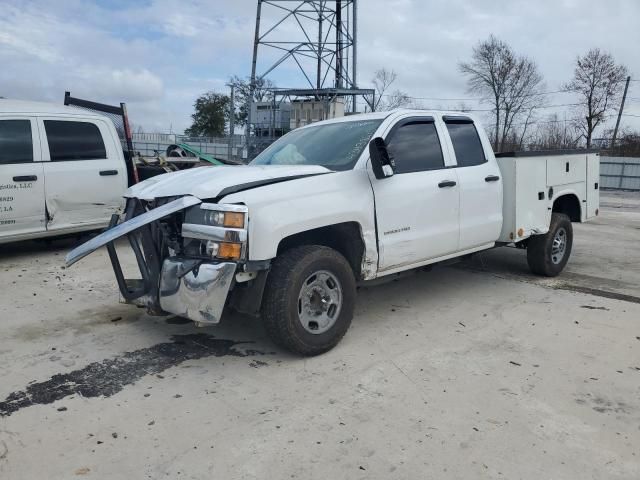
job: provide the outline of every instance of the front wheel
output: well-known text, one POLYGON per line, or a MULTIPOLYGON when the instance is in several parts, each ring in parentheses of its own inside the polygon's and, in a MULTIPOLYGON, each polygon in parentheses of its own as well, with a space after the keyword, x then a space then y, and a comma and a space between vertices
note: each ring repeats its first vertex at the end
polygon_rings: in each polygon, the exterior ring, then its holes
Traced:
POLYGON ((295 353, 307 356, 318 355, 331 349, 341 340, 349 327, 353 316, 355 301, 356 289, 353 271, 345 258, 335 250, 322 246, 302 246, 286 251, 276 258, 269 273, 262 304, 262 316, 266 331, 274 343, 295 353))
POLYGON ((551 277, 557 276, 564 268, 569 258, 571 252, 573 240, 573 234, 571 221, 567 215, 559 213, 552 213, 549 231, 544 235, 536 235, 529 238, 527 249, 527 258, 528 264, 532 272, 536 274, 551 277))

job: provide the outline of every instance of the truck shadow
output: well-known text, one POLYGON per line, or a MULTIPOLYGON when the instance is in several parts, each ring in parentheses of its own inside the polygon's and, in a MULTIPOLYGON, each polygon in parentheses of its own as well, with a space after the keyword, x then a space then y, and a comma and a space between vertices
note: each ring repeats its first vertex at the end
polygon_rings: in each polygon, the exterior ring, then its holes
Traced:
POLYGON ((10 259, 14 258, 25 257, 36 254, 49 253, 65 255, 72 249, 88 240, 100 232, 91 232, 44 239, 29 240, 18 242, 14 242, 0 245, 0 259, 10 259))

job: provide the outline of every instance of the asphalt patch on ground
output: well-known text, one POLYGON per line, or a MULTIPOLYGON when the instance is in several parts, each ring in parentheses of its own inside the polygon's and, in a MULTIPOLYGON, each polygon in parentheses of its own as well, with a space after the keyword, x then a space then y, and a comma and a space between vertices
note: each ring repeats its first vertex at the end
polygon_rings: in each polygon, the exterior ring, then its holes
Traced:
POLYGON ((62 374, 56 374, 46 381, 29 384, 24 390, 11 393, 0 404, 0 416, 8 416, 24 408, 34 405, 50 404, 66 397, 77 394, 85 398, 102 397, 109 397, 119 392, 127 385, 132 384, 147 375, 158 374, 185 361, 213 356, 218 357, 227 356, 244 357, 265 354, 255 350, 240 351, 234 348, 236 345, 250 343, 224 339, 218 339, 208 334, 198 333, 199 334, 176 335, 171 337, 172 342, 162 343, 146 348, 126 353, 114 358, 92 363, 81 369, 62 374))
POLYGON ((607 291, 599 289, 570 284, 561 284, 553 286, 554 289, 559 290, 564 290, 588 294, 605 298, 634 303, 640 303, 640 297, 614 292, 607 291))

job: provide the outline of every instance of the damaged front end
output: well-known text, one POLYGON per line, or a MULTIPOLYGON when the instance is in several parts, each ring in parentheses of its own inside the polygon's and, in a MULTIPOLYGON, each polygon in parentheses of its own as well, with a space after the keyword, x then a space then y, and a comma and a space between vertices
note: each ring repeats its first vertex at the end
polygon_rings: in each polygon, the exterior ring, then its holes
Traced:
POLYGON ((71 265, 101 246, 106 245, 120 291, 125 302, 146 307, 149 313, 157 315, 169 313, 188 318, 199 324, 215 324, 219 322, 239 264, 247 258, 247 241, 248 213, 247 206, 205 203, 193 196, 186 196, 175 199, 161 198, 148 201, 129 197, 121 224, 115 214, 108 230, 72 251, 67 256, 67 265, 71 265), (132 279, 125 278, 114 242, 125 235, 136 257, 140 278, 132 279))

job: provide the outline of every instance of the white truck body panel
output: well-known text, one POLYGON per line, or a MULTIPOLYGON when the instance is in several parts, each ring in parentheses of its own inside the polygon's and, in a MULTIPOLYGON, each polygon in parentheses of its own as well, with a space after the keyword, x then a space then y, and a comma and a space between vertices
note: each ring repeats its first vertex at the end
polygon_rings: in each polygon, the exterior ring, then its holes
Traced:
POLYGON ((225 203, 241 203, 249 207, 249 260, 265 260, 275 258, 280 241, 288 236, 333 224, 352 222, 359 224, 361 236, 365 244, 365 257, 362 263, 367 278, 374 278, 378 263, 378 253, 376 245, 375 211, 371 207, 374 201, 368 176, 364 170, 357 169, 348 171, 312 176, 293 181, 273 184, 232 194, 224 198, 225 203))
POLYGON ((78 119, 70 119, 51 116, 38 117, 38 125, 40 130, 45 181, 45 202, 48 214, 47 231, 53 233, 81 225, 87 229, 104 227, 108 224, 112 214, 120 212, 124 204, 122 197, 127 187, 127 177, 119 139, 112 123, 105 119, 81 120, 97 126, 104 141, 107 158, 66 161, 51 161, 44 123, 47 120, 70 121, 78 122, 78 119), (119 173, 106 175, 102 174, 115 172, 119 173))
POLYGON ((497 158, 503 178, 504 197, 503 212, 503 222, 498 241, 507 243, 520 241, 532 235, 543 234, 548 231, 554 201, 564 195, 575 195, 580 205, 580 221, 586 221, 595 216, 599 203, 599 189, 597 184, 599 175, 599 161, 597 153, 582 153, 538 155, 527 156, 524 151, 522 155, 502 157, 497 158))
MULTIPOLYGON (((127 171, 118 135, 112 122, 106 117, 74 108, 43 103, 17 101, 0 99, 0 136, 2 132, 3 121, 23 119, 30 122, 32 136, 31 145, 33 160, 28 162, 16 161, 6 158, 0 162, 0 243, 10 242, 99 229, 108 225, 111 215, 121 211, 125 201, 123 197, 127 187, 127 171), (99 131, 104 145, 105 157, 88 159, 77 158, 65 161, 51 161, 45 121, 64 122, 76 122, 94 125, 99 131), (29 181, 20 181, 25 176, 29 181)), ((5 142, 12 141, 8 137, 5 142)))
POLYGON ((329 173, 327 168, 320 166, 288 165, 268 166, 250 166, 244 165, 234 166, 222 165, 213 169, 206 167, 198 167, 156 176, 130 187, 124 196, 151 200, 155 198, 183 195, 190 195, 203 199, 218 197, 224 189, 231 187, 253 188, 266 183, 283 179, 329 173))
POLYGON ((586 184, 587 194, 586 201, 587 199, 586 220, 595 217, 598 213, 599 206, 600 178, 600 162, 599 155, 594 155, 592 154, 587 156, 587 180, 586 184))

